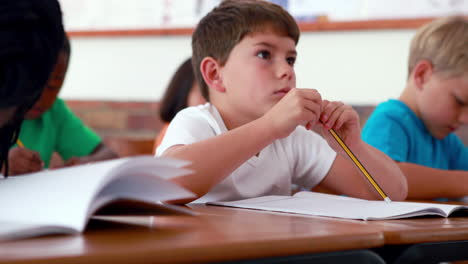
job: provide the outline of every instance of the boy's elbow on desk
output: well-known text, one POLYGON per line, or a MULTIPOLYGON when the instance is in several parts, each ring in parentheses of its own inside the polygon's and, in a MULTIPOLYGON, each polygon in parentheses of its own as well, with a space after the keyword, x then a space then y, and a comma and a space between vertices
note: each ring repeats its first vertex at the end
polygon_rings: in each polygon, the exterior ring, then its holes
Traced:
POLYGON ((401 182, 397 191, 395 194, 391 195, 392 202, 393 201, 402 201, 407 199, 408 193, 408 188, 407 184, 406 179, 405 180, 401 182))
POLYGON ((392 201, 402 201, 407 199, 408 193, 408 184, 405 176, 404 176, 403 172, 400 172, 403 176, 395 185, 394 189, 389 195, 392 201))

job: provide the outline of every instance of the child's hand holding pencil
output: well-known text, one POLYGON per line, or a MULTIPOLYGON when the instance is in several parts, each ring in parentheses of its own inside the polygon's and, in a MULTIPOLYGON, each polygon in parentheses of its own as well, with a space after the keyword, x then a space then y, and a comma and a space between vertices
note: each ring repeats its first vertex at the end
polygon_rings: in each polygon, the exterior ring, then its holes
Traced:
POLYGON ((17 141, 18 147, 11 148, 9 152, 9 171, 8 175, 12 176, 22 174, 36 172, 42 170, 44 166, 44 163, 41 158, 38 152, 31 150, 27 149, 21 142, 22 141, 17 141))
POLYGON ((327 131, 332 129, 339 134, 344 143, 351 148, 353 148, 353 144, 358 144, 361 140, 361 131, 360 127, 359 116, 355 110, 351 106, 338 102, 322 100, 322 112, 320 116, 320 122, 325 130, 322 134, 333 149, 339 153, 346 155, 340 144, 336 142, 334 137, 327 131))
POLYGON ((324 130, 323 135, 329 144, 338 152, 348 156, 356 166, 386 202, 391 202, 390 198, 385 193, 348 146, 353 143, 361 141, 359 117, 356 111, 352 109, 353 108, 340 102, 330 102, 326 100, 322 100, 322 113, 320 117, 320 121, 322 124, 324 130))

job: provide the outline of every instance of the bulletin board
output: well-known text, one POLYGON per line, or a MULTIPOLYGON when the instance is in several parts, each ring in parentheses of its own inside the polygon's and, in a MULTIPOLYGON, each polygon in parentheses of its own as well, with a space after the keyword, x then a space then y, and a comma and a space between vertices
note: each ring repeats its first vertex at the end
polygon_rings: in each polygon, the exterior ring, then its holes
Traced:
MULTIPOLYGON (((89 36, 107 34, 172 34, 190 34, 198 21, 208 12, 222 0, 82 0, 60 0, 64 16, 65 29, 75 35, 89 36)), ((313 0, 270 0, 285 7, 298 21, 302 30, 337 30, 355 29, 416 28, 431 18, 449 15, 468 15, 468 0, 329 0, 325 1, 313 0)))

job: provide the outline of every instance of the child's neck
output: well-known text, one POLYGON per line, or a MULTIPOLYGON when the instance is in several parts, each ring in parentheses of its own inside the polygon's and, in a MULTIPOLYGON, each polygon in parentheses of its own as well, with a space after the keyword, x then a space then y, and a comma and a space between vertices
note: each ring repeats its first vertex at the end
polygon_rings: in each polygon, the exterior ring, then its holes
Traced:
POLYGON ((404 90, 398 99, 408 106, 416 115, 416 116, 420 117, 420 113, 419 108, 416 101, 416 87, 415 87, 409 82, 408 82, 404 90))
POLYGON ((215 106, 219 113, 227 129, 228 130, 232 130, 236 128, 246 124, 250 122, 251 120, 244 119, 242 118, 242 114, 237 111, 233 111, 223 104, 221 104, 222 106, 218 104, 212 104, 215 106))

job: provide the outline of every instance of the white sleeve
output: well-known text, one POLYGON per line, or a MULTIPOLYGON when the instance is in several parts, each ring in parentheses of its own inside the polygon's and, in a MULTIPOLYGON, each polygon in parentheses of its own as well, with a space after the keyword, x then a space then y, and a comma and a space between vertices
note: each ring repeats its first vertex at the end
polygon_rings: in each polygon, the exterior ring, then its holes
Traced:
POLYGON ((170 123, 168 127, 165 135, 160 145, 156 151, 156 156, 160 156, 169 148, 176 145, 185 145, 193 143, 212 137, 216 135, 208 120, 200 110, 195 107, 190 107, 179 112, 170 123))
POLYGON ((327 174, 331 167, 337 155, 335 151, 331 148, 323 137, 313 131, 309 131, 302 127, 298 127, 294 133, 295 134, 292 138, 293 142, 292 143, 293 155, 295 162, 295 167, 293 177, 293 183, 309 190, 321 182, 327 174))

